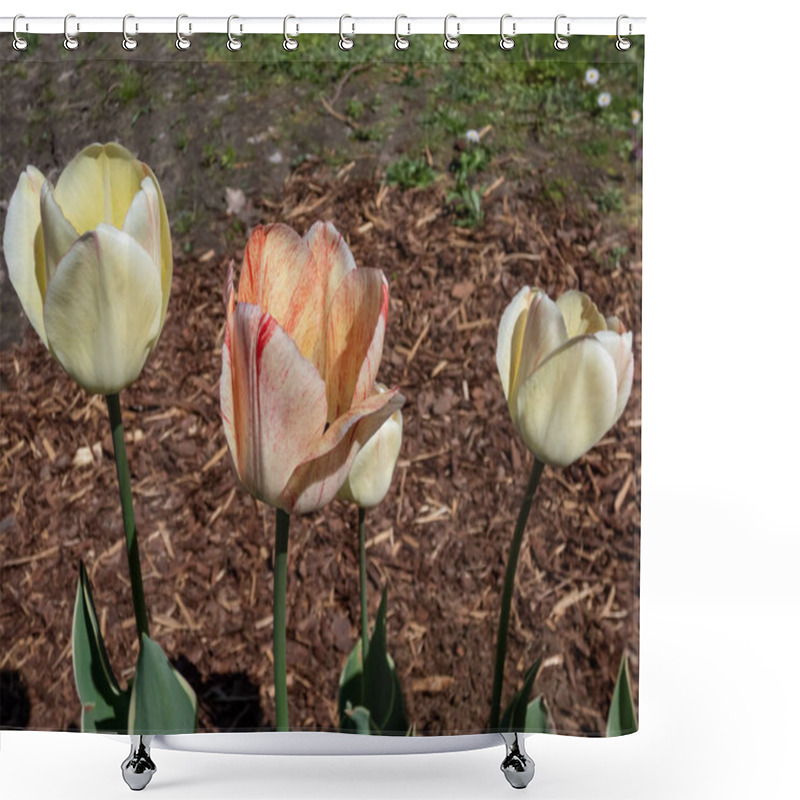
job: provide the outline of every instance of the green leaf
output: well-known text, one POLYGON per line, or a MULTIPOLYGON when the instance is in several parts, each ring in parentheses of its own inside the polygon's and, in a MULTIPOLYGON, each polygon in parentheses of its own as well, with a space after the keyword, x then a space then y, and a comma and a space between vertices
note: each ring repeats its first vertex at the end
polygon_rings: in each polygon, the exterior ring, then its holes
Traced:
POLYGON ((194 733, 196 726, 196 700, 194 692, 186 681, 169 663, 161 647, 146 635, 143 635, 131 694, 128 727, 129 734, 163 734, 194 733))
POLYGON ((362 644, 360 639, 348 656, 340 677, 338 702, 341 731, 368 733, 359 719, 352 716, 352 712, 362 706, 369 712, 371 721, 370 730, 375 733, 405 735, 409 729, 401 687, 394 663, 386 648, 386 592, 384 591, 370 643, 365 665, 362 656, 362 644))
POLYGON ((90 583, 82 561, 79 567, 79 578, 74 609, 72 639, 73 667, 76 685, 82 708, 81 727, 84 732, 96 732, 101 731, 121 733, 127 731, 127 723, 130 692, 121 690, 116 680, 106 652, 93 601, 90 583))
POLYGON ((539 695, 527 705, 525 724, 525 733, 552 733, 553 729, 548 708, 543 696, 539 695))
POLYGON ((501 718, 500 725, 500 731, 521 732, 526 731, 526 720, 528 704, 534 681, 541 664, 541 657, 534 664, 525 674, 522 687, 513 697, 501 718))
POLYGON ((613 695, 607 723, 606 735, 610 737, 623 735, 636 732, 638 727, 631 686, 631 680, 627 656, 623 654, 613 695))
POLYGON ((355 729, 358 734, 368 735, 380 733, 374 725, 369 710, 362 706, 358 706, 354 708, 347 708, 345 712, 354 725, 355 729))

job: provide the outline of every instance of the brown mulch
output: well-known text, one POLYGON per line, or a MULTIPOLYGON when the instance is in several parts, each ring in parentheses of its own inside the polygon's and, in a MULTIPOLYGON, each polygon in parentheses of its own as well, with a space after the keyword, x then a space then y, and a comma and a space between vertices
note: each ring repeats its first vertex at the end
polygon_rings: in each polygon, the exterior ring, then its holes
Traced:
MULTIPOLYGON (((638 564, 640 516, 641 253, 639 231, 611 229, 597 212, 575 216, 500 185, 487 202, 487 225, 476 232, 453 227, 441 185, 406 192, 310 161, 288 177, 282 204, 259 206, 260 221, 287 221, 303 233, 315 219, 330 219, 346 235, 359 265, 381 268, 390 282, 391 309, 380 379, 405 394, 403 449, 391 492, 381 507, 368 513, 370 612, 374 620, 382 586, 389 586, 388 642, 401 677, 410 719, 419 733, 477 732, 487 724, 497 620, 506 554, 531 460, 510 422, 495 364, 496 327, 504 307, 522 284, 538 285, 554 297, 569 287, 586 290, 606 315, 615 314, 634 332, 636 369, 633 393, 623 417, 598 446, 568 469, 546 469, 532 510, 518 571, 506 676, 506 700, 536 657, 544 657, 536 691, 545 693, 558 732, 602 734, 621 654, 629 653, 636 688, 638 673, 638 564), (623 242, 633 255, 616 268, 599 265, 595 255, 623 242)), ((273 514, 236 485, 219 417, 218 392, 223 326, 222 288, 228 259, 240 260, 244 234, 227 250, 189 259, 177 253, 169 315, 158 347, 138 381, 122 397, 151 633, 198 691, 200 730, 269 727, 274 723, 271 655, 273 514)), ((55 730, 79 725, 79 704, 72 678, 70 632, 79 558, 86 562, 110 658, 120 681, 132 678, 136 641, 107 413, 103 397, 89 397, 67 377, 30 330, 23 343, 0 355, 0 670, 5 699, 0 724, 55 730), (80 447, 92 456, 81 466, 72 466, 80 447)), ((337 502, 321 512, 292 519, 289 556, 288 673, 292 728, 329 729, 337 727, 336 692, 340 669, 360 630, 355 510, 337 502)))

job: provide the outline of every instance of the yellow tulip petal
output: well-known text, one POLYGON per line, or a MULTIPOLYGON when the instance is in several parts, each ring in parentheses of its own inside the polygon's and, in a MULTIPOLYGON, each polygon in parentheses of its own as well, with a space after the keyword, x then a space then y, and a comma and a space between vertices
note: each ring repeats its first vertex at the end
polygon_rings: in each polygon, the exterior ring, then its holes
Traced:
POLYGON ((171 286, 173 270, 173 258, 171 236, 166 206, 160 185, 155 175, 147 164, 142 164, 145 175, 152 180, 158 195, 159 203, 160 228, 161 244, 160 248, 161 264, 162 298, 161 326, 163 327, 171 291, 171 286))
POLYGON ((624 410, 629 398, 632 386, 634 366, 632 350, 632 335, 629 331, 621 335, 610 332, 599 332, 594 336, 608 352, 613 361, 617 377, 617 402, 615 412, 612 421, 612 425, 616 423, 624 410))
POLYGON ((284 492, 281 508, 296 513, 306 513, 322 507, 333 499, 346 479, 356 455, 389 417, 402 406, 404 399, 396 388, 385 393, 374 394, 337 419, 327 430, 312 454, 297 467, 284 492))
POLYGON ((505 310, 500 321, 496 351, 496 361, 505 397, 509 398, 518 366, 522 345, 522 335, 527 317, 527 312, 532 298, 537 290, 526 286, 519 290, 505 310))
POLYGON ((68 373, 88 392, 99 394, 116 393, 134 381, 142 369, 158 335, 161 306, 161 287, 157 267, 150 257, 134 239, 116 228, 102 224, 96 230, 79 238, 61 261, 48 288, 44 311, 44 322, 51 350, 68 373))
POLYGON ((325 299, 325 315, 328 315, 333 298, 345 277, 357 268, 351 252, 344 238, 333 224, 317 221, 303 237, 326 278, 325 299))
POLYGON ((516 423, 515 414, 517 407, 515 398, 520 386, 530 377, 543 361, 567 341, 567 332, 562 315, 555 303, 544 292, 537 292, 532 299, 523 330, 516 329, 514 347, 519 347, 519 360, 510 394, 510 408, 512 419, 516 423), (515 343, 521 335, 521 346, 515 343))
POLYGON ((40 197, 45 178, 39 170, 29 165, 21 174, 7 210, 3 239, 3 248, 10 280, 20 300, 23 310, 42 341, 47 344, 43 318, 43 299, 46 286, 46 271, 41 230, 41 210, 40 197))
POLYGON ((125 148, 114 143, 104 145, 94 143, 85 148, 69 163, 60 176, 54 192, 55 199, 66 217, 81 235, 96 228, 101 223, 106 223, 122 230, 127 212, 146 175, 143 165, 125 148))
POLYGON ((605 330, 607 326, 605 319, 589 296, 582 292, 575 290, 569 290, 559 297, 556 303, 564 318, 567 333, 570 338, 605 330))
POLYGON ((325 386, 315 367, 303 357, 293 341, 270 314, 261 312, 258 306, 239 302, 228 322, 230 344, 223 347, 223 365, 220 383, 221 410, 225 434, 242 484, 255 496, 271 505, 280 506, 284 489, 298 464, 312 451, 323 435, 326 419, 325 386))
POLYGON ((340 285, 332 301, 327 320, 326 338, 325 379, 328 402, 328 422, 332 422, 354 404, 370 393, 381 359, 388 308, 388 284, 379 270, 361 268, 348 273, 340 285))
POLYGON ((159 197, 153 181, 149 177, 142 181, 140 191, 135 195, 125 218, 122 230, 134 238, 150 256, 154 264, 161 266, 161 256, 160 249, 161 243, 159 197))
POLYGON ((53 196, 51 185, 47 182, 42 186, 41 205, 42 233, 43 237, 46 271, 46 284, 49 284, 60 261, 74 243, 78 237, 76 230, 65 217, 53 196))
POLYGON ((383 423, 379 429, 362 447, 353 461, 347 479, 337 495, 340 499, 352 501, 363 508, 370 508, 378 505, 385 497, 390 487, 402 442, 402 412, 398 409, 383 423))
POLYGON ((593 335, 571 340, 542 363, 536 371, 517 389, 517 427, 527 447, 541 460, 550 465, 565 466, 573 462, 599 441, 612 425, 617 404, 617 376, 614 363, 606 348, 593 335))
POLYGON ((258 305, 263 312, 268 312, 294 341, 303 356, 323 374, 324 337, 319 330, 323 324, 324 277, 306 242, 291 228, 282 224, 256 227, 248 239, 238 291, 237 301, 258 305))

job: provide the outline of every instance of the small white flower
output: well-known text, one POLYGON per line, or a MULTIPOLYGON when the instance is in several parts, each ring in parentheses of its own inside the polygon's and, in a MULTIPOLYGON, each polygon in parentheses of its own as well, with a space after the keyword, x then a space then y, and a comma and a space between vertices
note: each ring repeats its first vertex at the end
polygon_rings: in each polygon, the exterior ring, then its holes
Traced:
POLYGON ((631 121, 633 125, 638 125, 641 120, 641 113, 635 109, 631 111, 631 121))
POLYGON ((469 143, 476 144, 480 143, 480 134, 475 129, 471 129, 466 132, 466 141, 469 143))
POLYGON ((585 82, 589 85, 594 85, 598 83, 600 76, 599 71, 595 68, 589 68, 585 74, 585 82))
POLYGON ((604 108, 608 107, 611 102, 611 94, 608 92, 603 92, 598 95, 598 100, 597 100, 599 107, 604 108))

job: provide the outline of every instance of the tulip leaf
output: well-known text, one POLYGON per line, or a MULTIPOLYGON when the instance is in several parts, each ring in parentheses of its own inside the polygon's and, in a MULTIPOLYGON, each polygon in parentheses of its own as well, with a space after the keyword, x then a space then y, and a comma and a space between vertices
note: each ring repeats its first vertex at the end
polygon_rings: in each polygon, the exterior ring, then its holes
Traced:
POLYGON ((553 728, 548 707, 542 695, 539 695, 527 705, 525 724, 525 733, 553 733, 553 728))
POLYGON ((166 734, 191 733, 195 732, 197 711, 195 694, 187 682, 169 663, 161 647, 147 635, 142 634, 141 647, 131 694, 128 727, 128 734, 166 734))
POLYGON ((526 731, 528 704, 534 682, 541 664, 541 657, 534 664, 525 674, 522 687, 514 696, 501 717, 500 726, 500 731, 515 732, 522 732, 526 731))
POLYGON ((352 722, 355 727, 356 734, 371 735, 380 733, 373 723, 369 710, 362 706, 358 706, 354 708, 348 705, 344 712, 352 722))
POLYGON ((409 729, 401 687, 394 663, 386 648, 386 592, 384 591, 365 663, 362 654, 362 644, 360 639, 348 656, 340 677, 338 704, 341 730, 347 732, 392 734, 405 735, 409 729), (371 717, 369 730, 358 715, 352 714, 360 708, 365 708, 371 717))
POLYGON ((630 673, 627 656, 623 653, 619 669, 608 718, 606 735, 610 737, 624 735, 638 731, 638 726, 631 685, 630 673))
POLYGON ((81 705, 81 727, 84 732, 125 732, 127 728, 130 691, 120 689, 109 661, 98 622, 89 580, 82 561, 79 568, 79 578, 73 617, 72 646, 74 676, 81 705))

